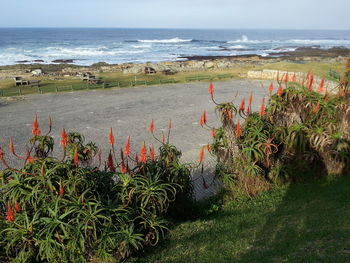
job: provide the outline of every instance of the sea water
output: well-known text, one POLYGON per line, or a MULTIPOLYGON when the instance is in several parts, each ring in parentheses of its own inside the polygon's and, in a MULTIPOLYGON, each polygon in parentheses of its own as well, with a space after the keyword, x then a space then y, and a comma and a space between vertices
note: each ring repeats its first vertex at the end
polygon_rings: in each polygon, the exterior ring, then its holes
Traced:
POLYGON ((229 56, 254 54, 265 56, 286 51, 292 51, 300 47, 317 47, 326 49, 333 47, 345 47, 350 48, 350 31, 308 30, 212 30, 186 29, 123 29, 101 28, 0 28, 0 65, 8 65, 20 63, 31 63, 38 61, 49 64, 58 59, 72 59, 74 64, 81 65, 91 65, 98 62, 106 62, 111 64, 122 63, 139 63, 184 60, 184 57, 193 56, 229 56))

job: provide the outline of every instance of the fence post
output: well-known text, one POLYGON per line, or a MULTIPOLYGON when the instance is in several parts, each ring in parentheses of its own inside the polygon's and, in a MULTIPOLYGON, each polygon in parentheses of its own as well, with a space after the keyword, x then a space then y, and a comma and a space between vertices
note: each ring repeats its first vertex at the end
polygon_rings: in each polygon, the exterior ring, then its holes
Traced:
POLYGON ((18 92, 20 96, 22 95, 21 88, 18 88, 18 92))
POLYGON ((59 87, 55 86, 56 93, 58 93, 58 88, 59 87))
POLYGON ((71 91, 75 91, 73 89, 73 85, 71 85, 71 91))

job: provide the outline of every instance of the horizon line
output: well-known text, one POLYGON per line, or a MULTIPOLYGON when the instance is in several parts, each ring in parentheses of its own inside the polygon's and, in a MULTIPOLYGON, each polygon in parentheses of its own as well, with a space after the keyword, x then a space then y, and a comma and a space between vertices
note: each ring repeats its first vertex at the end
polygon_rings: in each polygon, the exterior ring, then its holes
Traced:
POLYGON ((319 29, 311 28, 302 28, 304 29, 298 28, 196 28, 168 27, 110 27, 88 26, 83 26, 79 27, 75 26, 0 26, 0 29, 127 29, 160 30, 289 30, 294 31, 298 30, 311 31, 350 31, 350 29, 325 29, 317 28, 319 29))

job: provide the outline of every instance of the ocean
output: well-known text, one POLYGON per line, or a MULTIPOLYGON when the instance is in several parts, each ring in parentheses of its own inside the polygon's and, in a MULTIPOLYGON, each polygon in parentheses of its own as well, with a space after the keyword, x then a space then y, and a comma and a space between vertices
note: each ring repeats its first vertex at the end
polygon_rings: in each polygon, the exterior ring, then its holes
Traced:
POLYGON ((31 63, 38 61, 49 64, 58 59, 72 59, 74 64, 81 65, 89 65, 99 62, 106 62, 112 64, 154 62, 183 60, 187 56, 228 56, 254 54, 264 56, 285 51, 292 51, 299 47, 317 47, 326 49, 333 47, 345 47, 350 48, 350 31, 308 30, 212 30, 186 29, 123 29, 101 28, 0 28, 0 65, 10 65, 20 63, 31 63))

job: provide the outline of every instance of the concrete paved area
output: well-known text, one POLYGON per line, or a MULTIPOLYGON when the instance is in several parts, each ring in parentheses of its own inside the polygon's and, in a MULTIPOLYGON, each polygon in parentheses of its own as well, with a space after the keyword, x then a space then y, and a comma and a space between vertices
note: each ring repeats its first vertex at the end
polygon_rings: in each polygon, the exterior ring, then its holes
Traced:
MULTIPOLYGON (((210 132, 200 127, 198 122, 202 112, 206 109, 209 124, 218 125, 218 120, 214 112, 215 105, 211 100, 207 91, 208 83, 199 82, 193 83, 106 90, 74 92, 55 94, 31 95, 15 101, 0 99, 0 146, 8 151, 9 136, 13 136, 16 151, 21 154, 25 149, 25 144, 31 136, 31 124, 35 115, 38 115, 40 127, 44 133, 47 129, 47 121, 49 114, 53 121, 53 134, 57 147, 62 126, 69 132, 76 131, 81 133, 89 140, 96 142, 103 152, 105 158, 109 150, 108 139, 109 128, 112 127, 116 138, 116 144, 118 148, 123 147, 127 136, 131 135, 132 149, 139 151, 142 140, 146 141, 147 145, 153 144, 158 145, 149 133, 149 124, 152 118, 155 124, 155 134, 161 135, 161 131, 167 128, 168 120, 172 119, 173 127, 170 141, 183 152, 183 159, 187 162, 197 162, 199 150, 201 146, 211 141, 210 132)), ((215 91, 215 99, 219 102, 226 102, 232 100, 238 92, 235 102, 239 105, 242 97, 248 98, 252 91, 254 95, 253 104, 253 110, 257 110, 266 91, 261 85, 262 81, 244 80, 234 80, 214 83, 215 91)), ((208 195, 211 191, 215 191, 215 186, 203 192, 202 180, 196 180, 196 194, 198 198, 208 195)), ((208 185, 212 177, 212 169, 215 163, 212 159, 207 166, 208 185)), ((55 148, 60 151, 60 146, 55 148)))

